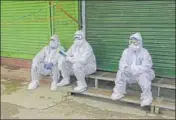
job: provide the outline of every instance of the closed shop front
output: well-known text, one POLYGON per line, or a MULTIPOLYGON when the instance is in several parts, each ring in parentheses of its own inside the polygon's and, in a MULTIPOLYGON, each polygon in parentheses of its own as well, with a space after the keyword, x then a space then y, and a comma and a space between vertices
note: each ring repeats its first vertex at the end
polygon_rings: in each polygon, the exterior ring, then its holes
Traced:
POLYGON ((50 17, 49 2, 47 1, 1 1, 1 56, 6 57, 15 58, 32 59, 35 55, 43 46, 47 44, 51 34, 50 29, 50 17))
POLYGON ((78 1, 23 1, 1 1, 1 56, 6 57, 14 58, 31 59, 40 51, 40 49, 47 45, 50 39, 51 35, 55 33, 58 34, 62 44, 65 48, 69 48, 73 41, 73 36, 75 32, 78 28, 78 1))
POLYGON ((141 0, 137 1, 133 0, 123 1, 119 1, 115 0, 113 1, 85 1, 85 11, 86 17, 85 15, 86 25, 86 37, 92 46, 96 55, 98 67, 99 70, 107 71, 116 72, 118 68, 118 63, 120 59, 122 52, 128 45, 129 36, 135 32, 141 32, 143 39, 144 47, 148 49, 152 57, 155 71, 157 76, 164 77, 175 78, 175 0, 157 1, 145 1, 141 0))

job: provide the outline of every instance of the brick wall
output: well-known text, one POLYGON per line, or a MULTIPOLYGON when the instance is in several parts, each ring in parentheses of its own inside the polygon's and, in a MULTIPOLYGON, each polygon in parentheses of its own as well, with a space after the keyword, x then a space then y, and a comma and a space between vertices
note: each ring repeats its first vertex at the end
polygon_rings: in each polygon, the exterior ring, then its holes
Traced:
POLYGON ((1 57, 1 65, 5 65, 18 67, 23 68, 30 68, 31 66, 32 60, 27 60, 23 59, 13 58, 1 57))
MULTIPOLYGON (((30 71, 32 60, 28 60, 15 58, 11 58, 1 57, 1 65, 5 65, 10 66, 10 69, 6 68, 5 66, 1 66, 1 78, 7 79, 8 78, 14 80, 14 79, 17 80, 31 81, 30 72, 30 71), (13 69, 14 68, 18 67, 21 69, 10 70, 12 66, 13 69)), ((51 77, 42 77, 40 81, 41 83, 46 84, 50 83, 51 81, 51 77)))

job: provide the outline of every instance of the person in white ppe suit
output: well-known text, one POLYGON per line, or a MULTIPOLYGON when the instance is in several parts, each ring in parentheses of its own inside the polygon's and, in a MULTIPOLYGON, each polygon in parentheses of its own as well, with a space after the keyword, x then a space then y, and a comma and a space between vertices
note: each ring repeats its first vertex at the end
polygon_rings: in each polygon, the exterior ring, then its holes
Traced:
POLYGON ((74 88, 74 92, 82 92, 86 90, 87 89, 87 85, 85 80, 85 76, 91 74, 95 73, 96 71, 96 59, 92 48, 89 43, 85 40, 85 38, 84 34, 82 30, 80 30, 76 32, 74 36, 74 42, 70 49, 67 51, 66 55, 67 55, 65 60, 62 65, 62 69, 61 70, 63 78, 60 83, 56 84, 59 86, 64 86, 70 84, 70 76, 75 75, 77 79, 77 87, 74 88))
POLYGON ((55 34, 49 39, 51 39, 49 45, 46 46, 34 57, 31 68, 31 76, 32 80, 28 87, 28 90, 32 90, 37 88, 39 84, 39 80, 41 76, 46 76, 51 75, 52 77, 51 90, 56 90, 57 88, 57 83, 60 77, 60 72, 58 68, 59 56, 59 50, 64 50, 64 49, 60 44, 60 42, 57 35, 55 34))
POLYGON ((126 84, 129 83, 133 83, 137 82, 141 88, 142 91, 141 96, 141 107, 150 105, 153 99, 152 96, 151 87, 151 83, 155 76, 155 74, 152 68, 153 62, 152 64, 152 59, 147 49, 143 48, 142 38, 140 33, 138 32, 130 36, 129 45, 129 47, 124 50, 122 54, 121 58, 119 62, 119 69, 117 73, 115 82, 115 86, 112 93, 111 98, 112 100, 116 100, 122 98, 126 92, 126 84))

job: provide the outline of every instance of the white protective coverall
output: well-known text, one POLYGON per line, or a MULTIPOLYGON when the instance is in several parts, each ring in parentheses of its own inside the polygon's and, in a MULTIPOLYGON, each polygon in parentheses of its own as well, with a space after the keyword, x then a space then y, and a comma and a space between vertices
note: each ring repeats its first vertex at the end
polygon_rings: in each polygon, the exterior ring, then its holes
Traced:
POLYGON ((32 90, 37 88, 39 84, 39 80, 41 76, 46 76, 51 75, 52 77, 51 90, 56 90, 57 88, 57 83, 60 77, 60 71, 58 69, 59 60, 60 56, 58 52, 60 50, 64 50, 64 49, 60 44, 60 42, 57 35, 53 35, 51 38, 50 44, 46 46, 34 57, 31 68, 31 76, 32 80, 28 87, 29 90, 32 90), (44 67, 48 64, 52 64, 48 67, 51 67, 49 68, 44 67))
POLYGON ((60 86, 64 86, 70 84, 70 76, 75 75, 77 79, 77 87, 74 88, 74 91, 77 92, 82 92, 86 90, 87 86, 87 84, 85 80, 85 76, 91 74, 95 73, 96 71, 96 59, 92 48, 89 43, 85 40, 85 38, 84 34, 82 30, 80 30, 76 32, 74 38, 75 40, 73 44, 69 50, 66 52, 67 56, 64 62, 63 61, 61 72, 62 72, 63 80, 61 80, 61 82, 56 85, 60 86))
POLYGON ((119 69, 117 73, 115 82, 115 86, 113 90, 113 93, 111 97, 112 100, 116 100, 122 98, 126 92, 126 84, 129 83, 133 83, 137 82, 141 88, 142 92, 141 97, 142 102, 141 103, 141 107, 145 106, 150 105, 153 99, 152 96, 151 87, 151 83, 155 76, 155 74, 153 70, 152 69, 152 59, 147 49, 143 48, 142 39, 141 34, 138 32, 130 36, 130 40, 135 39, 139 43, 138 45, 130 44, 128 48, 124 50, 120 60, 119 63, 119 69))

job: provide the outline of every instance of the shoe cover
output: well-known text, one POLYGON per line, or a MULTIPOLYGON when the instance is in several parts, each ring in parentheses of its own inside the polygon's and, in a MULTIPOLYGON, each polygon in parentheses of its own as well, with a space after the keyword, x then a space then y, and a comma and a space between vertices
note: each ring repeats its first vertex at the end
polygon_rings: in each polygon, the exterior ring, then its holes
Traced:
POLYGON ((37 88, 39 84, 38 82, 33 81, 29 84, 28 89, 29 90, 33 90, 37 88))
POLYGON ((152 100, 150 99, 144 99, 143 101, 142 99, 141 106, 141 107, 148 106, 152 103, 152 100))
POLYGON ((113 92, 111 96, 111 99, 114 100, 118 100, 122 98, 123 97, 125 96, 122 94, 117 93, 113 92))
POLYGON ((53 81, 51 84, 51 86, 50 90, 53 91, 57 90, 57 82, 53 81))
POLYGON ((57 84, 57 86, 61 87, 64 86, 65 86, 71 83, 70 82, 68 79, 62 79, 60 83, 57 84))
POLYGON ((80 93, 85 91, 87 88, 88 87, 82 86, 78 86, 74 88, 74 92, 80 93))

